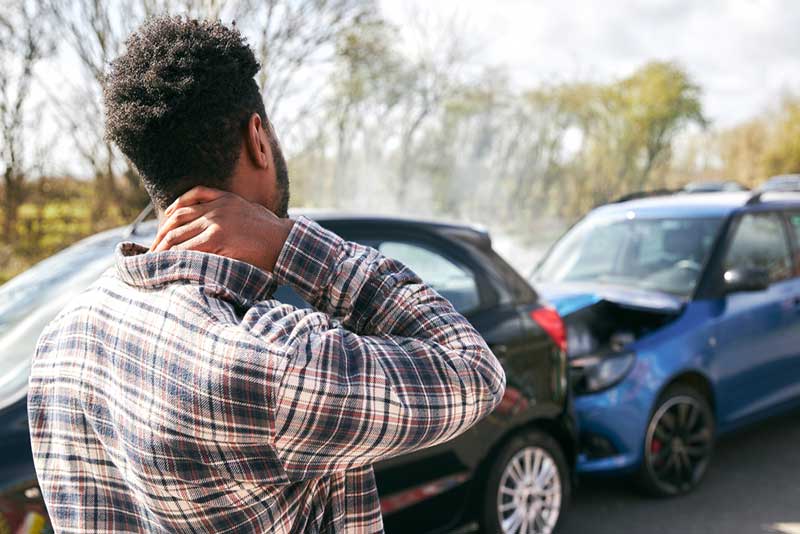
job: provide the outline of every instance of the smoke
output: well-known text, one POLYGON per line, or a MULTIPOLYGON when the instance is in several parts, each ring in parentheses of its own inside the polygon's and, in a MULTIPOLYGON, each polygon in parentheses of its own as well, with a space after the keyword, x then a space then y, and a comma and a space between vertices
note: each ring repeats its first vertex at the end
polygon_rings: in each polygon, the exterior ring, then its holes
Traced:
POLYGON ((294 207, 335 211, 344 213, 407 217, 419 219, 444 221, 484 227, 489 231, 495 250, 523 276, 527 277, 555 239, 565 230, 566 224, 558 218, 548 215, 545 205, 531 206, 540 214, 532 219, 528 210, 516 217, 508 209, 506 196, 496 191, 496 182, 480 178, 488 173, 486 164, 475 158, 463 162, 452 169, 452 174, 438 176, 429 170, 416 168, 406 181, 402 181, 396 155, 389 154, 383 159, 368 159, 360 155, 351 156, 344 165, 330 159, 305 155, 289 161, 292 172, 292 199, 294 207))

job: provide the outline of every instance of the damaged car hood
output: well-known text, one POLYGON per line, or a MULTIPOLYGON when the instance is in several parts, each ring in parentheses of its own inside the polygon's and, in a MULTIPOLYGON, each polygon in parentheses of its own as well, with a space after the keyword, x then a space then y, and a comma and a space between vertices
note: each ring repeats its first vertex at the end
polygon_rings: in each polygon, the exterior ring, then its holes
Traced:
POLYGON ((536 285, 536 289, 540 296, 554 307, 560 315, 564 317, 604 300, 629 309, 678 314, 685 304, 685 300, 677 296, 661 292, 594 283, 563 283, 549 284, 540 282, 536 285))

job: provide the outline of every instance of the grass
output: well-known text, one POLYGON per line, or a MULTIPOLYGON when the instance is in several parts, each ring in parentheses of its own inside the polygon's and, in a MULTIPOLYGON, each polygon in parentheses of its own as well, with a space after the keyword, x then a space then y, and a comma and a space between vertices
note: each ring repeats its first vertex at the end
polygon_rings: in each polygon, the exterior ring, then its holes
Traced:
POLYGON ((63 249, 84 237, 105 229, 121 225, 126 222, 116 210, 102 221, 95 221, 92 217, 92 196, 81 194, 70 198, 48 201, 44 203, 30 202, 21 206, 16 227, 17 235, 13 243, 4 243, 0 240, 0 285, 39 261, 63 249))

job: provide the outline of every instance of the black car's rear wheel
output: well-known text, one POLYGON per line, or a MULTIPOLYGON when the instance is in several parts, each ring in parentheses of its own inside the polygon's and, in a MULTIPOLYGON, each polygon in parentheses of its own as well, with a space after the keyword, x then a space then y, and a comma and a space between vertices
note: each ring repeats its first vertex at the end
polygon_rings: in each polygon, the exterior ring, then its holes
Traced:
POLYGON ((661 397, 648 425, 645 442, 644 459, 640 474, 641 483, 647 492, 656 496, 672 496, 687 493, 699 484, 706 471, 713 448, 715 425, 713 414, 707 400, 693 388, 679 384, 669 388, 661 397))
POLYGON ((515 436, 500 450, 488 473, 481 520, 482 531, 509 534, 550 534, 554 531, 570 497, 571 483, 568 466, 558 443, 548 435, 537 431, 526 431, 515 436))

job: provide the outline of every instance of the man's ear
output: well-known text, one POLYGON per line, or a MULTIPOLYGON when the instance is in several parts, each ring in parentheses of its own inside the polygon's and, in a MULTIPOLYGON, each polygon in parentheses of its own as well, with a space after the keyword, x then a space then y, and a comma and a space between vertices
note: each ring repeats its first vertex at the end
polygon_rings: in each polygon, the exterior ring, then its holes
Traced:
POLYGON ((256 167, 264 169, 269 168, 269 147, 264 138, 263 132, 264 126, 259 113, 253 113, 247 123, 247 131, 245 137, 247 152, 252 162, 256 167))

